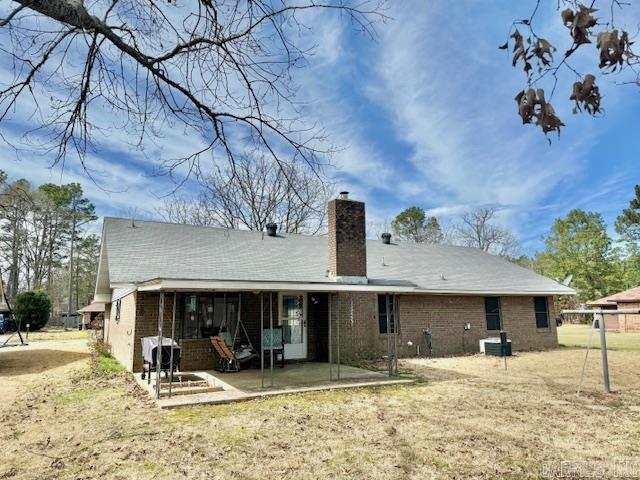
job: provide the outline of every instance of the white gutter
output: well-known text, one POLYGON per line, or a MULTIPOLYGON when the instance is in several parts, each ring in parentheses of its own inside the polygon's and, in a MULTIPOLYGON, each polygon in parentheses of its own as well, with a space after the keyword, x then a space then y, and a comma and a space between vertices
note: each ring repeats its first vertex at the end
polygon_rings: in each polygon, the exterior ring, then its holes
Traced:
POLYGON ((471 290, 427 289, 411 286, 364 284, 316 283, 271 282, 199 280, 175 279, 158 279, 151 281, 143 282, 138 285, 137 289, 142 292, 173 291, 194 291, 199 290, 236 291, 240 290, 257 292, 262 291, 293 291, 340 292, 402 293, 410 294, 459 295, 471 295, 484 296, 488 295, 519 296, 525 295, 532 296, 572 295, 576 292, 553 291, 549 290, 542 291, 538 290, 527 291, 471 290))

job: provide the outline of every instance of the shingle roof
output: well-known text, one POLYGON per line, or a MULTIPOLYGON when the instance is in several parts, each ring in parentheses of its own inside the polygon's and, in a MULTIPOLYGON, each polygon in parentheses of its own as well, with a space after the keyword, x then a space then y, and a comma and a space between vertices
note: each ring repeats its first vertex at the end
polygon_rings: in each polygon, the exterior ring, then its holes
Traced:
POLYGON ((615 294, 607 297, 610 301, 618 303, 627 303, 640 302, 640 287, 635 287, 628 290, 621 292, 615 294))
POLYGON ((103 303, 97 302, 93 302, 82 308, 78 309, 78 313, 99 312, 104 312, 105 310, 105 304, 103 303))
MULTIPOLYGON (((108 273, 98 275, 99 280, 108 275, 109 284, 136 283, 158 278, 167 279, 315 283, 333 283, 327 276, 327 237, 286 234, 270 237, 259 232, 136 220, 133 228, 131 219, 109 218, 104 219, 101 269, 108 273)), ((379 241, 367 240, 367 272, 370 285, 390 285, 405 286, 436 293, 468 292, 504 294, 533 293, 556 295, 573 294, 573 290, 552 280, 477 249, 455 246, 402 243, 386 245, 379 241)))
POLYGON ((610 297, 604 297, 593 301, 587 302, 587 305, 592 306, 615 306, 616 302, 610 300, 610 297))

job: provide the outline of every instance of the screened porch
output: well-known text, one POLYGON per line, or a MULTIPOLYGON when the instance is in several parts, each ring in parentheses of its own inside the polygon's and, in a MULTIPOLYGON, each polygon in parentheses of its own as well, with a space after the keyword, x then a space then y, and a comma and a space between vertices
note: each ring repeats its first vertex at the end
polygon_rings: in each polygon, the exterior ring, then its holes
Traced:
MULTIPOLYGON (((396 335, 388 335, 386 351, 369 353, 368 358, 378 358, 383 364, 384 372, 378 368, 364 368, 350 353, 350 347, 370 326, 355 320, 353 303, 334 292, 281 291, 162 291, 157 293, 139 292, 146 316, 150 316, 153 303, 157 302, 157 324, 154 332, 150 321, 136 336, 140 344, 144 338, 174 339, 176 347, 162 347, 148 363, 139 355, 148 372, 146 387, 153 388, 156 398, 178 396, 182 389, 170 387, 183 384, 180 375, 195 371, 205 382, 195 382, 209 389, 200 393, 221 399, 261 395, 267 392, 286 392, 292 389, 342 388, 349 384, 397 380, 397 359, 394 353, 396 335), (164 368, 168 357, 180 356, 177 370, 164 368), (157 381, 159 370, 164 372, 157 381)), ((184 391, 194 395, 199 393, 192 388, 184 391)))

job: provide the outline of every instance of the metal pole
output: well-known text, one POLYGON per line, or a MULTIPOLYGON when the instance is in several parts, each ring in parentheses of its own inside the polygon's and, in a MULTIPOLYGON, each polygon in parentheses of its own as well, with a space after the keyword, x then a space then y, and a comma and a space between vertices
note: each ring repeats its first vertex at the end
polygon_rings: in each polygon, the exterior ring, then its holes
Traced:
POLYGON ((332 295, 330 292, 328 295, 328 349, 329 371, 329 377, 330 381, 333 380, 332 357, 332 295))
MULTIPOLYGON (((243 331, 246 335, 248 341, 250 342, 250 340, 242 322, 241 314, 242 306, 242 293, 238 291, 238 304, 237 321, 237 325, 238 335, 241 335, 240 328, 241 326, 243 330, 243 331)), ((240 343, 242 343, 241 340, 240 343)))
MULTIPOLYGON (((227 292, 223 293, 223 313, 224 317, 223 321, 228 333, 229 331, 228 317, 227 308, 226 293, 227 292)), ((234 347, 235 346, 231 345, 229 346, 233 351, 234 347)))
POLYGON ((599 324, 601 345, 601 351, 602 363, 603 375, 604 389, 606 393, 611 393, 610 386, 607 350, 605 328, 605 324, 604 315, 601 313, 597 313, 598 320, 599 324))
POLYGON ((164 309, 164 292, 160 292, 159 303, 158 331, 158 341, 156 357, 156 398, 160 399, 160 377, 161 373, 162 353, 162 332, 164 309))
MULTIPOLYGON (((273 358, 273 343, 271 340, 270 345, 270 386, 273 387, 274 383, 274 376, 273 367, 274 363, 273 358)), ((273 292, 270 292, 270 332, 273 332, 273 296, 273 292)), ((284 349, 284 344, 283 347, 284 349)))
POLYGON ((341 313, 342 313, 341 306, 341 299, 342 298, 338 297, 338 309, 337 307, 338 312, 336 328, 336 333, 337 353, 336 357, 337 363, 337 379, 340 380, 340 341, 340 335, 341 313))
POLYGON ((583 384, 588 356, 590 350, 593 333, 595 329, 596 316, 594 315, 591 328, 589 333, 586 351, 582 368, 580 382, 577 392, 577 396, 580 396, 581 390, 583 384))
POLYGON ((173 298, 172 313, 172 323, 171 336, 170 359, 170 371, 169 392, 169 396, 172 396, 173 369, 174 351, 175 326, 177 296, 177 292, 174 292, 173 298))
POLYGON ((387 326, 386 330, 387 336, 387 343, 388 371, 388 375, 392 377, 392 367, 391 346, 391 342, 390 319, 390 308, 389 295, 385 295, 386 305, 386 322, 387 326))
POLYGON ((398 366, 397 343, 397 339, 398 321, 399 315, 398 308, 397 299, 394 295, 393 300, 393 328, 394 338, 393 336, 394 344, 394 375, 398 376, 398 366))
POLYGON ((263 292, 260 292, 260 320, 261 342, 261 387, 264 388, 264 303, 263 292))

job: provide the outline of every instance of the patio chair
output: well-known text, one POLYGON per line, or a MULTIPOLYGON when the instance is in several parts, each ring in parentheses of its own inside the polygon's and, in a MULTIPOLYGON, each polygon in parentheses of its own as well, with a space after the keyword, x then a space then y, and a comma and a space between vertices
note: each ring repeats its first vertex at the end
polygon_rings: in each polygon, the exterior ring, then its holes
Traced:
MULTIPOLYGON (((169 372, 172 371, 174 373, 180 370, 181 350, 180 346, 171 338, 165 337, 162 340, 162 344, 161 348, 162 354, 160 370, 165 373, 165 378, 169 378, 169 372), (172 343, 173 345, 173 363, 171 363, 171 357, 172 343)), ((151 381, 151 373, 157 369, 158 353, 159 351, 158 346, 157 337, 144 337, 141 339, 142 347, 143 365, 142 380, 147 379, 149 384, 151 381)))
POLYGON ((231 350, 225 341, 221 336, 211 336, 210 340, 219 358, 219 366, 218 370, 223 373, 230 372, 238 372, 243 364, 247 363, 257 356, 256 352, 251 348, 244 348, 234 351, 231 350))
POLYGON ((280 367, 283 368, 285 364, 283 330, 282 326, 276 326, 272 329, 264 329, 263 333, 264 351, 265 355, 270 355, 272 350, 276 361, 279 354, 280 356, 280 367))

